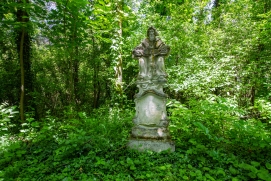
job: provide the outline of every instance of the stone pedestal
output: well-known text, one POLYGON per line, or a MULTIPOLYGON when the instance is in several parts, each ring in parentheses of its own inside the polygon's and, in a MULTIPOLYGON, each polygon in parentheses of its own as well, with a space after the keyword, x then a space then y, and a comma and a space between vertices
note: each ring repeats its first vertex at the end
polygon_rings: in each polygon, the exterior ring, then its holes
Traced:
POLYGON ((167 95, 163 92, 163 88, 167 82, 164 64, 164 59, 169 53, 170 47, 164 44, 158 36, 156 29, 150 26, 147 33, 147 38, 138 46, 133 51, 133 57, 139 61, 139 75, 136 84, 140 91, 135 95, 136 113, 134 120, 133 118, 134 126, 131 132, 131 136, 127 146, 132 149, 136 149, 140 151, 150 150, 151 151, 160 152, 166 150, 175 151, 175 144, 171 141, 168 129, 169 120, 167 119, 166 104, 167 95))
MULTIPOLYGON (((162 86, 160 85, 153 84, 153 81, 142 82, 141 80, 137 82, 139 89, 139 93, 135 95, 136 114, 133 120, 135 126, 132 128, 131 135, 129 142, 127 146, 132 149, 135 149, 141 151, 149 150, 151 151, 160 152, 166 150, 168 150, 172 152, 175 151, 175 147, 174 143, 170 140, 170 134, 168 128, 169 121, 167 117, 166 108, 166 100, 167 96, 164 94, 162 89, 158 89, 157 86, 160 87, 162 86)), ((161 82, 162 85, 166 82, 161 82)))
POLYGON ((142 152, 147 150, 157 152, 165 151, 166 150, 171 150, 169 151, 174 152, 175 150, 175 146, 173 142, 161 140, 138 139, 130 139, 128 145, 129 148, 134 149, 135 149, 142 152))

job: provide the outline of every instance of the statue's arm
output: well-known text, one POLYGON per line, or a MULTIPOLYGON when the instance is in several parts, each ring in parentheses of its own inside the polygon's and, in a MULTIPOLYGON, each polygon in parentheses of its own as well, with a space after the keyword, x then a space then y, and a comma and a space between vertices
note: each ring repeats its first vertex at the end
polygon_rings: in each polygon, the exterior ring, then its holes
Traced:
POLYGON ((140 45, 135 48, 132 53, 133 58, 137 59, 143 56, 144 54, 144 49, 141 43, 140 45))
POLYGON ((170 51, 170 47, 164 44, 159 48, 160 55, 167 56, 168 55, 170 51))
POLYGON ((166 56, 168 55, 170 51, 170 47, 165 44, 160 40, 158 40, 157 45, 156 44, 157 48, 155 52, 155 56, 166 56))

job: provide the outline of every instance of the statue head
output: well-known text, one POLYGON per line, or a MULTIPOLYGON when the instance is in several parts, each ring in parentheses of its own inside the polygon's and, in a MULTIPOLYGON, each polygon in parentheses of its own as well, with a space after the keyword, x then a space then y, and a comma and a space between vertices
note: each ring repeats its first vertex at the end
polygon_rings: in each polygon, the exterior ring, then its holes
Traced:
POLYGON ((152 26, 148 28, 147 33, 147 37, 148 37, 150 41, 154 41, 156 36, 158 36, 159 35, 155 28, 152 26))

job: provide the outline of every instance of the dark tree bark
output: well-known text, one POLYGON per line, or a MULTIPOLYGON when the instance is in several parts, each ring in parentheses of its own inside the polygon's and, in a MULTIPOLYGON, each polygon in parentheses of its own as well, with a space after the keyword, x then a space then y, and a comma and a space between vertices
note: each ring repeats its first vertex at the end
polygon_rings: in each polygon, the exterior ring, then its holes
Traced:
POLYGON ((92 38, 92 43, 93 51, 92 55, 93 63, 93 108, 98 108, 99 106, 100 95, 101 91, 101 87, 99 77, 99 73, 100 63, 99 61, 95 61, 96 57, 97 52, 98 54, 95 42, 95 38, 93 36, 92 38))
POLYGON ((80 104, 79 89, 79 67, 78 52, 78 48, 77 46, 75 50, 76 54, 76 58, 74 59, 73 70, 73 76, 74 96, 75 103, 78 107, 79 102, 80 104))
POLYGON ((214 3, 214 7, 216 7, 214 8, 219 7, 220 3, 219 5, 219 0, 215 0, 214 3))
POLYGON ((16 11, 17 22, 19 22, 21 26, 19 30, 18 28, 17 35, 17 50, 19 55, 20 65, 20 70, 21 68, 20 75, 21 79, 20 92, 20 113, 21 121, 24 121, 24 113, 31 110, 26 108, 29 107, 34 107, 31 95, 31 92, 33 92, 33 77, 31 71, 31 61, 30 56, 31 46, 30 44, 31 38, 29 34, 29 28, 27 28, 27 24, 29 21, 29 16, 25 9, 27 8, 23 8, 23 4, 29 4, 28 0, 25 1, 19 0, 16 2, 19 4, 17 12, 16 11))
POLYGON ((73 83, 74 97, 74 101, 77 108, 77 110, 80 102, 79 91, 79 68, 80 64, 79 59, 79 50, 77 36, 77 32, 76 21, 74 26, 73 33, 73 42, 76 44, 74 48, 74 52, 73 65, 73 83))

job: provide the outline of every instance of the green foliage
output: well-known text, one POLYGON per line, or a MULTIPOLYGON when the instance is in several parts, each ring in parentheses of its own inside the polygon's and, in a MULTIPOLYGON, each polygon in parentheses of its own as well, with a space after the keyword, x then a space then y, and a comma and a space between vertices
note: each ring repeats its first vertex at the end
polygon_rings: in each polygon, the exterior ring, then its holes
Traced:
POLYGON ((217 168, 215 173, 222 176, 229 173, 233 178, 242 180, 247 178, 267 180, 270 180, 270 173, 268 169, 270 161, 265 159, 270 157, 270 143, 271 139, 270 132, 270 125, 254 119, 243 120, 242 118, 245 112, 237 109, 237 103, 229 99, 225 99, 218 97, 212 97, 211 99, 202 101, 191 100, 187 106, 172 100, 169 104, 171 107, 171 122, 170 129, 173 137, 180 148, 187 151, 184 152, 200 162, 210 162, 215 161, 223 168, 227 163, 229 167, 225 173, 225 168, 221 170, 217 168), (250 160, 250 164, 246 162, 250 160))
POLYGON ((7 103, 2 103, 0 106, 0 136, 5 136, 15 132, 16 130, 16 125, 13 118, 15 118, 16 119, 18 115, 18 111, 16 110, 16 106, 9 107, 7 103))
POLYGON ((237 103, 229 99, 217 97, 212 97, 211 99, 202 101, 191 100, 188 105, 188 107, 177 102, 172 102, 171 117, 172 123, 170 127, 174 136, 176 134, 175 139, 189 141, 192 136, 198 138, 195 140, 210 141, 221 146, 225 150, 247 153, 248 151, 252 152, 267 148, 270 149, 269 141, 271 140, 269 131, 271 125, 252 118, 245 120, 243 118, 246 112, 238 109, 237 103), (183 134, 185 136, 178 137, 183 134))
MULTIPOLYGON (((20 137, 13 137, 13 141, 3 140, 9 144, 1 144, 0 161, 0 178, 7 180, 35 180, 39 179, 46 180, 157 180, 209 180, 246 180, 255 179, 270 181, 271 170, 270 155, 270 131, 260 123, 252 129, 248 127, 256 122, 252 120, 243 124, 237 115, 244 112, 234 110, 234 103, 217 97, 212 100, 197 102, 192 100, 188 107, 172 100, 170 109, 172 122, 170 128, 174 140, 176 144, 176 151, 172 153, 165 152, 159 153, 150 152, 140 153, 126 148, 127 143, 134 113, 129 109, 122 110, 118 109, 102 108, 95 110, 91 116, 87 116, 84 112, 78 112, 66 111, 63 120, 52 116, 48 113, 44 121, 37 130, 36 124, 28 124, 28 131, 21 133, 20 137), (251 134, 261 130, 262 135, 251 134), (223 124, 216 120, 225 120, 223 124), (253 136, 252 142, 247 142, 253 136), (259 146, 264 142, 265 146, 259 146)), ((29 119, 31 123, 36 121, 29 119)))
POLYGON ((262 122, 269 123, 268 125, 270 125, 271 117, 270 118, 271 114, 271 106, 270 102, 264 99, 258 99, 255 101, 255 105, 252 107, 250 107, 251 111, 251 115, 252 113, 254 117, 256 117, 262 121, 262 122))
MULTIPOLYGON (((10 146, 1 145, 1 169, 3 174, 3 178, 8 179, 12 179, 19 178, 23 179, 30 178, 36 179, 40 178, 52 180, 52 178, 63 179, 67 177, 77 178, 81 178, 82 169, 90 167, 92 169, 93 164, 92 162, 96 160, 97 167, 104 165, 101 159, 106 152, 108 158, 110 158, 110 154, 122 149, 126 142, 129 134, 128 130, 131 129, 131 124, 130 120, 132 119, 130 110, 126 110, 125 114, 121 114, 113 110, 108 114, 109 109, 99 109, 91 118, 86 116, 86 114, 81 112, 77 113, 69 112, 66 113, 67 117, 71 115, 77 115, 78 119, 69 119, 60 121, 60 120, 47 114, 43 124, 37 129, 37 123, 33 124, 36 120, 29 121, 28 125, 24 124, 21 130, 20 138, 15 138, 14 142, 10 142, 10 146), (70 173, 67 173, 71 170, 74 170, 70 173), (46 175, 51 172, 53 174, 46 175), (35 176, 31 174, 38 174, 35 176)), ((106 167, 110 168, 109 163, 106 167)), ((8 138, 11 139, 12 135, 8 138)))

